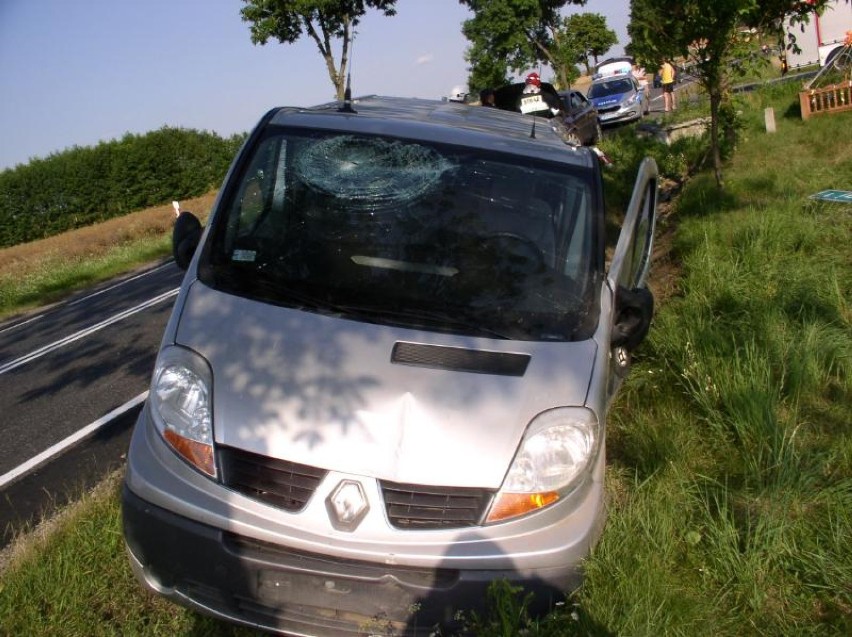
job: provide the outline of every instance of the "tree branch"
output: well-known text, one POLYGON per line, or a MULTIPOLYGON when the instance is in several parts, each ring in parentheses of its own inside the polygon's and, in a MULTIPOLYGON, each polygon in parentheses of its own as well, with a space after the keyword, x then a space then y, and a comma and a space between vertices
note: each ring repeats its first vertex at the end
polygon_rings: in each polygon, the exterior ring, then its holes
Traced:
POLYGON ((318 12, 318 21, 321 26, 323 36, 321 39, 319 34, 316 30, 309 15, 301 14, 302 19, 305 23, 308 34, 315 42, 326 64, 328 74, 335 88, 338 99, 342 98, 340 75, 336 67, 331 48, 329 35, 322 19, 322 14, 318 12))

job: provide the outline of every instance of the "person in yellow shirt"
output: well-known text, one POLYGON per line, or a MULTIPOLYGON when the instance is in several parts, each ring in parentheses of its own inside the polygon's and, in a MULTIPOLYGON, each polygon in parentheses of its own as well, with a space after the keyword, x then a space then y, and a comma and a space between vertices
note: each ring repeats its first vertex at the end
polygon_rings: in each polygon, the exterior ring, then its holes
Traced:
POLYGON ((665 113, 676 109, 676 99, 674 91, 675 77, 675 70, 672 64, 666 59, 660 67, 660 79, 663 92, 664 106, 665 113))

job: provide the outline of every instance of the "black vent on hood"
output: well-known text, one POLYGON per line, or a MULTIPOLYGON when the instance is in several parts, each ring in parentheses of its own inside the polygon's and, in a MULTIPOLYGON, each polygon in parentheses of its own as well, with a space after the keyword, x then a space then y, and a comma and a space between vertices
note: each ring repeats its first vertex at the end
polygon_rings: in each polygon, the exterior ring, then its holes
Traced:
POLYGON ((391 359, 392 363, 455 371, 522 377, 525 373, 531 357, 526 354, 473 350, 461 348, 402 342, 397 342, 394 346, 391 359))

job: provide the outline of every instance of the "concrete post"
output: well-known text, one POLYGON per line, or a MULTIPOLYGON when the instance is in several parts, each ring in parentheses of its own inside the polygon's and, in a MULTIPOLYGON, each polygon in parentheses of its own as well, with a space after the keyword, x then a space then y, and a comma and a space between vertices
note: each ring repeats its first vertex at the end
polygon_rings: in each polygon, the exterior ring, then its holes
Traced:
POLYGON ((766 131, 769 133, 776 133, 776 125, 774 111, 773 107, 767 107, 764 112, 766 131))

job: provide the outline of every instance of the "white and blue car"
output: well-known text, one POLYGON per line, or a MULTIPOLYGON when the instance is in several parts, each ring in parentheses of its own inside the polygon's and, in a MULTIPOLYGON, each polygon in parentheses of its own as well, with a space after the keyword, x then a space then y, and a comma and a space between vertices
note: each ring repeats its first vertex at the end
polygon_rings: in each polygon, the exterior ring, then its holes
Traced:
POLYGON ((590 85, 587 96, 598 112, 601 125, 607 125, 640 120, 650 109, 649 93, 631 74, 621 74, 602 78, 596 80, 590 85))

